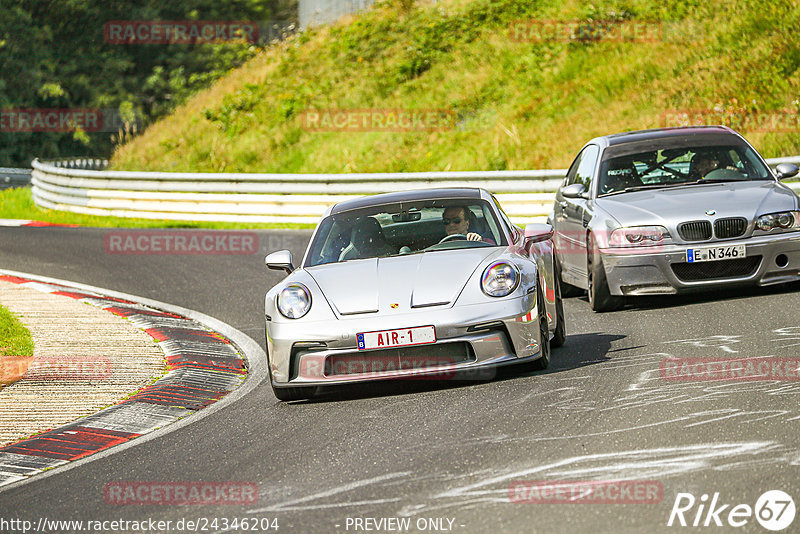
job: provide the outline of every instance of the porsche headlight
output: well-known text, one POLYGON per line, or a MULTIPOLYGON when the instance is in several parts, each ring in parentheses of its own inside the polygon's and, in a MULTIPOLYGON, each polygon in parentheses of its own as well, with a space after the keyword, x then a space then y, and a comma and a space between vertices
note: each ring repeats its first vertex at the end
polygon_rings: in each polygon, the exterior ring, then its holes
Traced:
POLYGON ((297 319, 302 317, 307 313, 311 306, 311 295, 309 290, 303 284, 297 283, 292 283, 283 289, 279 294, 277 300, 277 306, 280 313, 285 317, 291 319, 297 319))
POLYGON ((800 230, 800 212, 796 211, 791 211, 787 212, 782 212, 763 215, 756 219, 756 228, 763 231, 770 231, 777 228, 777 229, 800 230))
POLYGON ((620 228, 613 231, 609 238, 609 247, 651 246, 661 244, 665 239, 670 237, 669 232, 662 226, 641 226, 639 227, 620 228))
POLYGON ((519 285, 520 275, 518 268, 514 265, 506 262, 495 262, 487 267, 484 272, 481 279, 481 286, 484 293, 489 296, 496 297, 503 297, 512 293, 519 285))

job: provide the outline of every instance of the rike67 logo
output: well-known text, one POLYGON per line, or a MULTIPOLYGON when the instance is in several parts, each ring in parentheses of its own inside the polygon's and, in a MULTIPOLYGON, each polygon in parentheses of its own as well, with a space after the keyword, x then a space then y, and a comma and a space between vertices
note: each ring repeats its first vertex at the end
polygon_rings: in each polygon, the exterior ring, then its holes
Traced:
POLYGON ((734 505, 724 502, 720 497, 720 493, 716 492, 711 497, 704 493, 698 500, 692 493, 678 493, 669 516, 667 526, 698 527, 706 527, 713 526, 733 528, 745 527, 754 517, 760 526, 770 531, 782 531, 793 523, 796 513, 796 506, 791 496, 781 490, 771 490, 762 494, 757 500, 754 507, 747 504, 740 504, 734 505))

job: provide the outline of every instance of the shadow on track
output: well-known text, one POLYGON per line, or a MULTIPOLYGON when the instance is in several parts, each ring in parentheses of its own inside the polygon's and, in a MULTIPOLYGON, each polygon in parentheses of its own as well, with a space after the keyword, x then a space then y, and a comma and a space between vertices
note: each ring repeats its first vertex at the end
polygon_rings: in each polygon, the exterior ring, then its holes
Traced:
MULTIPOLYGON (((610 315, 621 312, 634 312, 638 310, 668 309, 687 305, 741 300, 756 297, 765 297, 796 293, 800 293, 800 281, 761 287, 757 286, 735 286, 703 290, 694 292, 669 295, 637 296, 625 298, 625 307, 617 312, 607 312, 602 315, 610 315)), ((574 298, 588 304, 588 299, 585 294, 574 298)))
POLYGON ((445 380, 420 377, 397 379, 319 388, 316 395, 311 399, 290 402, 289 404, 307 404, 359 400, 369 398, 395 396, 468 387, 512 380, 519 380, 538 375, 547 375, 605 362, 610 359, 607 355, 613 342, 624 338, 627 336, 592 333, 584 334, 568 335, 565 345, 552 351, 550 368, 543 371, 532 371, 529 364, 516 364, 481 370, 477 372, 459 372, 445 380))

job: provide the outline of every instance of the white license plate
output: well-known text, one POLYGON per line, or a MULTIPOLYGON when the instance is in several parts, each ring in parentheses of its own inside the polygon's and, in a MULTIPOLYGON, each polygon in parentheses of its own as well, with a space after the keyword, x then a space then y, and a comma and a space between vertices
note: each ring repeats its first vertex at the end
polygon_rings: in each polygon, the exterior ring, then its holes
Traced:
POLYGON ((436 339, 434 326, 424 326, 403 329, 389 330, 360 333, 357 334, 357 342, 359 350, 365 350, 406 346, 435 343, 436 339))
POLYGON ((722 260, 729 259, 742 258, 746 257, 746 249, 745 245, 735 245, 731 246, 719 246, 690 249, 687 250, 687 262, 691 263, 722 260))

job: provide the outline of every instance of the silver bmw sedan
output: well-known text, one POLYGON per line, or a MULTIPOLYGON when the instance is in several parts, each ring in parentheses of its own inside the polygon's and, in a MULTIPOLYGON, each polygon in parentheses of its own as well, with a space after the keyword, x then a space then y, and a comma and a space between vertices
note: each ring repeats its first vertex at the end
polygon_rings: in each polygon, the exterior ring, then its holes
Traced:
POLYGON ((550 220, 555 229, 556 265, 564 296, 587 290, 592 310, 607 311, 620 308, 628 295, 670 294, 740 285, 767 285, 800 280, 800 206, 797 195, 780 181, 798 174, 796 165, 780 164, 774 173, 754 148, 740 134, 725 126, 652 129, 604 136, 589 141, 575 158, 558 190, 550 220))

